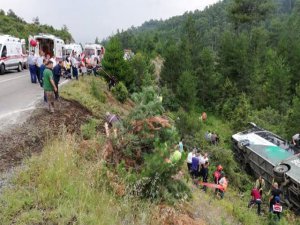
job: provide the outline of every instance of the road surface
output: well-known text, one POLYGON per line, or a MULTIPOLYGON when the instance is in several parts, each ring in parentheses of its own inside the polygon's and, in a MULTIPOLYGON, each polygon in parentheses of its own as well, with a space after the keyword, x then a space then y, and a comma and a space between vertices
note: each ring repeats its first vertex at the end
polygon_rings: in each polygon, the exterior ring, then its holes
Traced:
POLYGON ((0 75, 0 130, 11 125, 16 123, 23 122, 27 117, 33 109, 35 109, 38 103, 42 102, 43 96, 43 90, 39 84, 31 84, 29 70, 24 70, 21 72, 8 72, 4 75, 0 75))

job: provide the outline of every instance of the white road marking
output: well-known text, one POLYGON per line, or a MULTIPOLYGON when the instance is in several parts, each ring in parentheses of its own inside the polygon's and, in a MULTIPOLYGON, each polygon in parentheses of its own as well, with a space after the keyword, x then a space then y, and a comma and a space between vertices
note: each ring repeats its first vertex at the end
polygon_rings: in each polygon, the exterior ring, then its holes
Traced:
POLYGON ((0 81, 0 83, 3 83, 8 81, 17 79, 21 78, 25 76, 29 76, 27 75, 23 75, 16 77, 4 80, 0 81))
POLYGON ((33 107, 24 108, 24 109, 17 110, 4 114, 0 115, 0 120, 6 117, 10 116, 14 114, 20 113, 31 110, 35 109, 35 106, 31 106, 33 107))

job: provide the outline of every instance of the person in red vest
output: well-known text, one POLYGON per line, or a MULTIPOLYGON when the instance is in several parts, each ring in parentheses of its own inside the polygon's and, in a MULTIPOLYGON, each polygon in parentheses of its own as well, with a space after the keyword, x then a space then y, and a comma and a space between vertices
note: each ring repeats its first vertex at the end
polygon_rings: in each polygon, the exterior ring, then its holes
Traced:
POLYGON ((249 208, 254 205, 256 204, 258 206, 257 210, 257 214, 260 215, 261 213, 261 205, 262 201, 261 200, 261 196, 260 192, 257 188, 256 185, 255 185, 252 190, 251 193, 252 198, 249 203, 248 205, 248 209, 249 208))

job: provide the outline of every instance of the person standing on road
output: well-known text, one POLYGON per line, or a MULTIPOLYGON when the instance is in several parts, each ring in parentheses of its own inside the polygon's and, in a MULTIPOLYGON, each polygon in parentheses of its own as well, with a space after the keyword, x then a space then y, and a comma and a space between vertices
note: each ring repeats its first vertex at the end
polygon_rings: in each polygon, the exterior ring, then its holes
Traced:
POLYGON ((57 91, 55 93, 55 99, 57 100, 59 97, 58 89, 58 85, 60 80, 61 74, 62 72, 63 62, 61 59, 58 64, 55 67, 54 65, 53 72, 53 76, 56 88, 57 88, 57 91))
POLYGON ((72 72, 74 78, 75 76, 76 80, 78 80, 78 71, 77 66, 78 62, 76 58, 75 54, 74 52, 71 58, 72 72))
POLYGON ((42 51, 40 51, 40 55, 38 56, 36 60, 37 74, 38 80, 42 88, 43 85, 42 82, 42 74, 39 72, 41 72, 40 69, 43 63, 44 57, 44 52, 42 51))
POLYGON ((31 83, 37 83, 37 69, 36 64, 37 59, 34 54, 34 51, 32 51, 28 57, 27 64, 28 62, 29 68, 31 79, 31 83))
POLYGON ((44 89, 47 99, 49 106, 49 111, 52 113, 54 113, 54 92, 57 92, 57 88, 54 81, 53 76, 52 67, 53 69, 53 63, 50 59, 46 64, 46 68, 43 73, 44 81, 43 85, 44 89))

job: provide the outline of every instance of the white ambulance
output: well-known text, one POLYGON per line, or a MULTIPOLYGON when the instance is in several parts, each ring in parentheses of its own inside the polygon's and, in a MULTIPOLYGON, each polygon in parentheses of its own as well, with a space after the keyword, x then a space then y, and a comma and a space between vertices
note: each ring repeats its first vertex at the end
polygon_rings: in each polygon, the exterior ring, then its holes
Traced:
POLYGON ((78 55, 79 55, 83 52, 82 49, 81 45, 80 44, 72 43, 73 44, 69 44, 65 45, 64 50, 65 50, 64 52, 64 56, 70 56, 72 53, 73 52, 77 54, 78 55))
POLYGON ((23 66, 22 44, 20 39, 9 35, 0 35, 0 73, 1 75, 5 73, 5 71, 11 70, 15 70, 22 71, 23 67, 23 66))
POLYGON ((98 58, 101 54, 101 47, 103 47, 99 44, 86 44, 84 48, 84 51, 85 55, 90 56, 98 56, 98 58))
POLYGON ((40 56, 39 55, 42 50, 45 54, 45 56, 50 55, 50 58, 54 58, 57 62, 63 59, 63 55, 64 47, 65 45, 63 40, 53 35, 47 34, 37 34, 39 35, 31 36, 29 38, 29 43, 30 43, 31 40, 35 40, 37 44, 36 44, 35 48, 29 44, 29 51, 31 52, 34 51, 36 56, 40 56))

